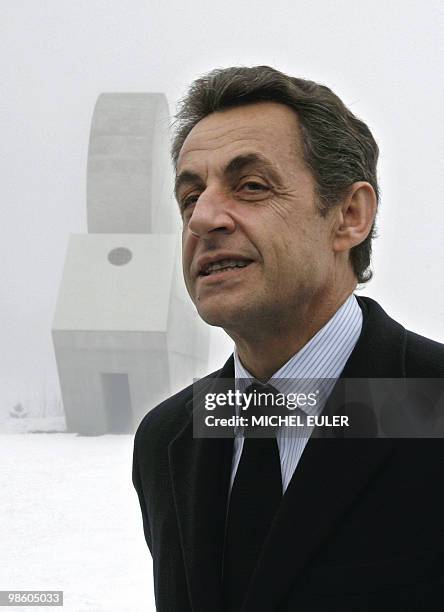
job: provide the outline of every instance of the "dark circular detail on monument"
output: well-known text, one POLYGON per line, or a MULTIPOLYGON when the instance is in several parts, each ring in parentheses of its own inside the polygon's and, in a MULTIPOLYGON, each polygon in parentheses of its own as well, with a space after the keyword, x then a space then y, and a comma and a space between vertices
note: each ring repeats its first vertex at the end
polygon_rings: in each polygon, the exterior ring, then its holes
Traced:
POLYGON ((128 249, 124 247, 118 247, 111 250, 108 254, 108 258, 109 262, 113 265, 120 266, 124 265, 130 262, 132 258, 132 252, 128 249))

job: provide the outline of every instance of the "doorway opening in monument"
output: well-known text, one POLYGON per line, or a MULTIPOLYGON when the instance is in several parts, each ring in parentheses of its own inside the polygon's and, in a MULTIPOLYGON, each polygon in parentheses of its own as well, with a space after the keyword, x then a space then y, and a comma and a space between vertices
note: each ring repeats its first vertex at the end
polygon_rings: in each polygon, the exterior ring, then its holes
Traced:
POLYGON ((124 373, 102 373, 101 375, 104 405, 107 423, 107 429, 108 433, 121 434, 127 434, 132 432, 132 410, 128 374, 124 373))

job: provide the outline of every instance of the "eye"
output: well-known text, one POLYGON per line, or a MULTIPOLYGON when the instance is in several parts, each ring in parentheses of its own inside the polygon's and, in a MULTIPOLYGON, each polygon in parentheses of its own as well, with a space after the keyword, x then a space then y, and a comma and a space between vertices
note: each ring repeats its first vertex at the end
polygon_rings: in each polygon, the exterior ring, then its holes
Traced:
POLYGON ((249 180, 240 184, 238 191, 249 196, 260 196, 264 194, 269 191, 269 186, 265 183, 254 180, 249 180))
POLYGON ((256 191, 264 189, 266 189, 266 186, 258 182, 253 181, 249 181, 245 183, 244 183, 242 187, 242 188, 246 188, 249 190, 256 191))
POLYGON ((187 208, 192 205, 196 203, 198 199, 200 194, 198 193, 193 193, 181 199, 180 203, 180 207, 182 212, 187 208))

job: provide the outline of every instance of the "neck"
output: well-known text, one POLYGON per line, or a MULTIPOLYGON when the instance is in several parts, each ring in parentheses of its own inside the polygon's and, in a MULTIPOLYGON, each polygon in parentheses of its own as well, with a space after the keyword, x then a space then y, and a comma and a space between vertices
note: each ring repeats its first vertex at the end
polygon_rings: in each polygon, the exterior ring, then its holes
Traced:
POLYGON ((278 370, 310 340, 332 317, 347 299, 354 288, 333 299, 328 299, 318 302, 315 308, 311 303, 306 303, 303 307, 296 309, 292 316, 289 320, 279 319, 268 325, 264 324, 250 331, 244 329, 241 334, 227 332, 234 340, 239 357, 245 368, 256 378, 262 382, 268 381, 274 373, 278 370))

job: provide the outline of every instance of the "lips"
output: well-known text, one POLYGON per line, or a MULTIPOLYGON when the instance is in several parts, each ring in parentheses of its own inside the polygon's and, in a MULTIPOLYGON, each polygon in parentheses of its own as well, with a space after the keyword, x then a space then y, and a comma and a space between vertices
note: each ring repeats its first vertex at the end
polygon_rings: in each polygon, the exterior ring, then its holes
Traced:
POLYGON ((225 259, 208 264, 199 274, 201 276, 207 276, 229 270, 231 270, 245 267, 251 263, 244 260, 225 259))
POLYGON ((205 256, 198 259, 197 264, 197 277, 205 277, 214 275, 231 270, 241 269, 251 264, 253 260, 242 255, 230 253, 220 253, 210 256, 205 256))

